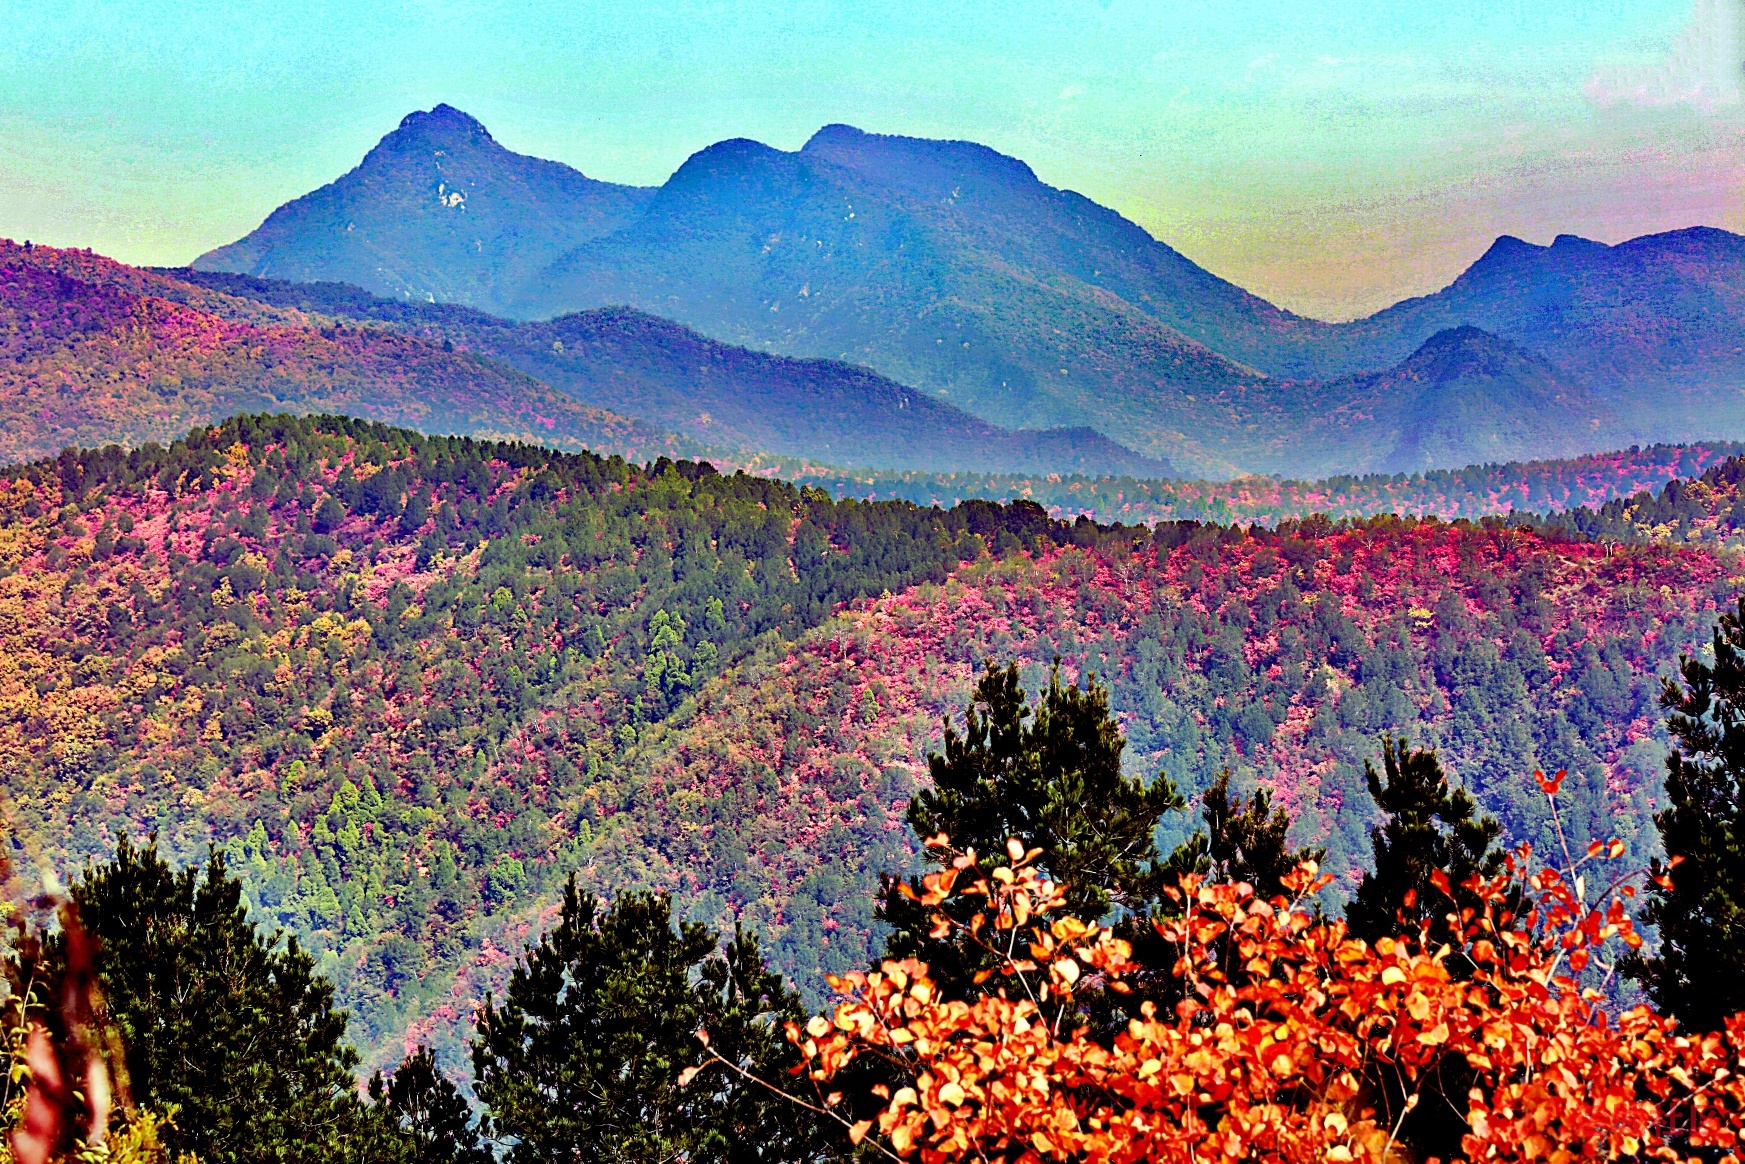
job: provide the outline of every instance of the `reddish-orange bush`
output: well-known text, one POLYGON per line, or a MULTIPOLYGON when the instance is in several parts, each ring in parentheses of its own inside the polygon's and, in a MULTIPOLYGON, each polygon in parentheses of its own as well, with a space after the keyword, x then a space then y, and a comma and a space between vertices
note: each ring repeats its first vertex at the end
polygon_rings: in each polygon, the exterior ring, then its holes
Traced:
MULTIPOLYGON (((1090 991, 1128 992, 1133 949, 1111 931, 1058 913, 1063 895, 1035 869, 1037 855, 1011 843, 1008 863, 983 879, 969 853, 926 880, 922 902, 937 906, 956 896, 983 899, 968 932, 1003 955, 1002 977, 968 1002, 943 998, 924 965, 910 960, 832 981, 844 997, 831 1014, 789 1029, 825 1108, 843 1106, 829 1090, 848 1063, 881 1057, 902 1084, 874 1088, 884 1107, 850 1131, 894 1158, 945 1161, 1379 1161, 1406 1156, 1398 1135, 1406 1113, 1441 1080, 1470 1080, 1462 1152, 1471 1160, 1679 1159, 1705 1147, 1732 1154, 1745 1121, 1745 1016, 1720 1033, 1687 1037, 1645 1006, 1610 1014, 1596 986, 1606 945, 1639 943, 1624 909, 1629 886, 1605 888, 1590 907, 1583 865, 1621 853, 1622 845, 1597 845, 1561 870, 1533 866, 1526 847, 1515 854, 1505 877, 1473 884, 1486 906, 1463 917, 1463 948, 1429 948, 1420 934, 1366 945, 1305 905, 1326 879, 1306 865, 1289 880, 1292 899, 1257 900, 1248 885, 1182 880, 1179 915, 1156 924, 1174 951, 1185 998, 1170 1015, 1147 1003, 1114 1039, 1096 1039, 1078 1017, 1090 991)), ((937 913, 941 935, 958 923, 937 913)))

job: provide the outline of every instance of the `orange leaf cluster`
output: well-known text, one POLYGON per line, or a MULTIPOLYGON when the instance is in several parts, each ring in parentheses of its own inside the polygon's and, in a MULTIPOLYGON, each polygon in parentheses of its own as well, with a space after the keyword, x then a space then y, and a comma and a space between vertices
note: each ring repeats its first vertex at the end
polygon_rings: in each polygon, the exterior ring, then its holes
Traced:
MULTIPOLYGON (((856 1142, 874 1135, 886 1154, 936 1164, 954 1160, 1152 1162, 1233 1160, 1375 1162, 1405 1158, 1398 1135, 1406 1113, 1451 1075, 1471 1082, 1469 1095, 1449 1097, 1466 1111, 1463 1153, 1473 1161, 1678 1160, 1704 1148, 1735 1152, 1745 1118, 1745 1016, 1717 1034, 1689 1038, 1646 1007, 1608 1014, 1603 994, 1577 979, 1608 943, 1640 944, 1617 892, 1603 908, 1587 906, 1574 870, 1529 869, 1530 851, 1522 848, 1495 882, 1470 882, 1486 908, 1465 911, 1461 948, 1431 948, 1422 934, 1366 944, 1301 904, 1327 882, 1311 864, 1292 874, 1290 899, 1257 900, 1249 886, 1183 879, 1176 915, 1155 924, 1176 953, 1183 1000, 1170 1015, 1145 1002, 1123 1031, 1099 1039, 1080 1018, 1085 990, 1125 991, 1135 969, 1131 945, 1108 930, 1054 913, 1063 896, 1014 842, 1010 863, 981 878, 971 852, 926 880, 920 900, 935 907, 958 895, 986 899, 964 934, 1003 957, 999 981, 968 1000, 945 998, 923 964, 909 959, 831 981, 843 997, 832 1013, 788 1029, 820 1091, 856 1058, 882 1058, 905 1083, 875 1087, 883 1110, 851 1129, 856 1142), (1527 895, 1518 911, 1508 908, 1517 887, 1527 895)), ((939 912, 941 933, 961 925, 939 912)))

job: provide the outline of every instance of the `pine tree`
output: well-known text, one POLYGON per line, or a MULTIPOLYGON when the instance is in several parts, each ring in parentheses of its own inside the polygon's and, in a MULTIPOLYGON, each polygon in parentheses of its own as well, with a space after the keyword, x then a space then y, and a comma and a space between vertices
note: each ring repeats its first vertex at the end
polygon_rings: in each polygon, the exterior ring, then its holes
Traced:
POLYGON ((1713 635, 1713 665, 1691 656, 1680 657, 1680 681, 1666 680, 1661 699, 1675 748, 1667 757, 1666 806, 1655 818, 1669 861, 1657 867, 1642 919, 1659 928, 1659 946, 1655 956, 1631 958, 1625 970, 1644 983, 1658 1008, 1695 1032, 1720 1029, 1726 1016, 1745 1007, 1745 978, 1739 971, 1745 956, 1745 597, 1736 611, 1722 615, 1713 635))
MULTIPOLYGON (((1113 906, 1135 915, 1151 910, 1172 870, 1155 846, 1155 831, 1163 815, 1186 804, 1167 777, 1148 782, 1122 772, 1124 740, 1109 710, 1107 690, 1093 681, 1087 688, 1061 684, 1057 662, 1048 687, 1034 709, 1027 704, 1015 663, 1001 670, 990 662, 974 690, 962 734, 947 720, 943 752, 929 755, 931 785, 912 798, 906 818, 920 839, 945 833, 955 850, 973 849, 986 869, 1005 861, 1007 839, 1016 837, 1028 848, 1042 848, 1041 865, 1052 878, 1068 887, 1068 911, 1087 921, 1106 917, 1113 906)), ((958 993, 968 989, 987 958, 962 941, 930 939, 930 913, 903 896, 900 881, 886 877, 877 915, 893 928, 886 946, 891 957, 917 956, 928 962, 935 981, 958 993)))
MULTIPOLYGON (((348 1017, 332 1007, 332 986, 315 973, 313 960, 291 937, 281 946, 277 934, 264 934, 248 921, 238 881, 228 876, 222 854, 212 852, 203 874, 191 867, 176 872, 158 854, 155 839, 141 850, 122 839, 113 862, 89 868, 73 891, 69 918, 99 949, 96 967, 105 1020, 119 1036, 131 1098, 144 1109, 176 1113, 164 1139, 175 1154, 191 1152, 207 1164, 236 1164, 398 1160, 405 1144, 358 1096, 353 1075, 359 1058, 343 1041, 348 1017)), ((9 966, 9 979, 59 983, 68 970, 69 934, 65 928, 42 943, 33 967, 9 966)))
POLYGON ((432 1051, 422 1046, 406 1058, 385 1081, 379 1071, 370 1080, 369 1090, 372 1101, 402 1132, 409 1144, 400 1164, 491 1164, 493 1157, 474 1121, 469 1105, 456 1087, 437 1067, 432 1051))
POLYGON ((1502 870, 1506 855, 1496 844, 1501 828, 1492 817, 1477 815, 1477 803, 1463 787, 1452 790, 1433 750, 1411 750, 1404 740, 1385 739, 1382 748, 1383 773, 1366 760, 1365 778, 1371 796, 1385 819, 1370 832, 1375 864, 1364 876, 1345 912, 1351 935, 1369 941, 1414 931, 1429 922, 1433 941, 1451 940, 1446 918, 1449 913, 1479 903, 1462 885, 1475 874, 1491 878, 1502 870), (1453 897, 1438 888, 1432 875, 1439 871, 1446 876, 1453 897))
POLYGON ((1201 796, 1205 831, 1189 842, 1189 851, 1204 848, 1206 872, 1215 879, 1252 884, 1257 897, 1268 899, 1284 894, 1283 877, 1306 861, 1320 862, 1325 856, 1325 849, 1309 847, 1291 849, 1287 839, 1292 820, 1282 808, 1274 808, 1266 788, 1257 788, 1248 798, 1230 796, 1231 772, 1226 768, 1201 796))
POLYGON ((710 1049, 762 1079, 781 1079, 796 1060, 781 1024, 804 1019, 797 997, 765 966, 754 939, 741 932, 721 950, 714 935, 698 922, 673 925, 669 900, 661 895, 628 892, 606 909, 570 878, 558 924, 514 969, 502 1002, 488 999, 479 1017, 473 1051, 477 1094, 485 1106, 491 1134, 510 1143, 505 1159, 511 1164, 551 1161, 638 1161, 683 1159, 695 1164, 822 1159, 831 1140, 810 1113, 707 1058, 696 1032, 707 1031, 710 1049), (704 1069, 681 1087, 680 1073, 697 1066, 704 1069))
MULTIPOLYGON (((1375 864, 1364 876, 1346 912, 1350 935, 1370 942, 1427 929, 1431 948, 1450 942, 1456 951, 1447 964, 1456 975, 1470 972, 1471 967, 1458 952, 1464 943, 1446 919, 1482 903, 1463 884, 1476 874, 1488 878, 1501 873, 1507 856, 1496 844, 1501 828, 1493 818, 1477 815, 1477 803, 1463 787, 1452 790, 1433 750, 1411 750, 1404 740, 1383 739, 1381 774, 1366 760, 1365 775, 1370 794, 1385 819, 1370 832, 1375 864), (1450 892, 1444 893, 1432 875, 1444 874, 1450 892)), ((1419 1103, 1408 1108, 1404 1082, 1391 1072, 1370 1080, 1391 1124, 1397 1123, 1402 1142, 1420 1158, 1452 1159, 1460 1154, 1471 1072, 1462 1062, 1447 1062, 1419 1088, 1419 1103)))

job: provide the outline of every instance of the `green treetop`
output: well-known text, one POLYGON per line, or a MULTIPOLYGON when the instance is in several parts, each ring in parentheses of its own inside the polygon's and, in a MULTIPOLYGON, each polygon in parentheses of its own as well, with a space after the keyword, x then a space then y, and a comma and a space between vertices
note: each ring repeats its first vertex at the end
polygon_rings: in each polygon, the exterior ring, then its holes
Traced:
POLYGON ((1666 806, 1655 818, 1670 862, 1657 868, 1642 919, 1659 928, 1660 946, 1653 957, 1632 959, 1626 970, 1645 983, 1657 1006, 1692 1031, 1719 1030, 1727 1016, 1745 1007, 1745 977, 1739 970, 1745 954, 1745 598, 1741 598, 1737 612, 1724 613, 1713 633, 1713 664, 1686 655, 1679 663, 1681 682, 1666 680, 1661 698, 1675 747, 1667 759, 1666 806))

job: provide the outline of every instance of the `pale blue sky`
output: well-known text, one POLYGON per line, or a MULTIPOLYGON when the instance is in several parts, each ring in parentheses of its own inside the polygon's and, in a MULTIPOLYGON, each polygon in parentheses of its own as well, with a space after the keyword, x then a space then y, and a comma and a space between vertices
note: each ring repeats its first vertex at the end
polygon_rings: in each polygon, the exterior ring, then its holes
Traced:
POLYGON ((1024 158, 1045 178, 1112 205, 1212 269, 1294 308, 1345 316, 1441 285, 1504 230, 1543 242, 1564 229, 1609 240, 1699 222, 1745 230, 1745 112, 1738 79, 1745 0, 1333 1, 1069 0, 1023 3, 535 3, 92 3, 0 3, 0 235, 93 248, 133 262, 176 263, 247 232, 275 205, 343 173, 407 111, 446 101, 479 116, 503 143, 617 181, 657 184, 692 151, 728 135, 794 148, 822 123, 842 120, 871 130, 976 139, 1024 158), (1730 81, 1702 63, 1717 52, 1734 62, 1730 81))

